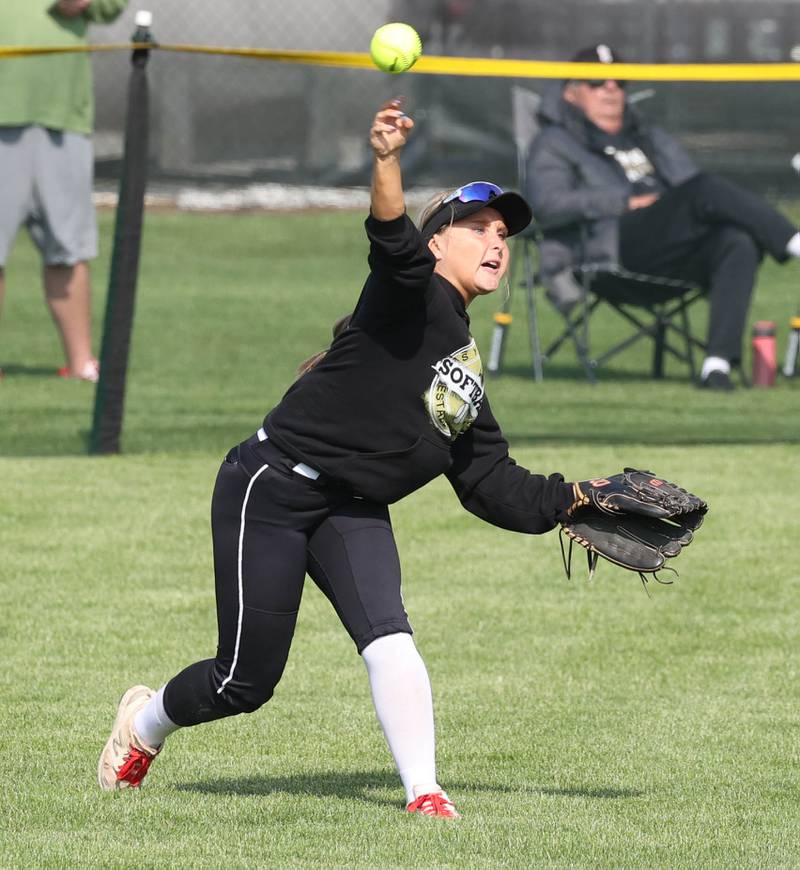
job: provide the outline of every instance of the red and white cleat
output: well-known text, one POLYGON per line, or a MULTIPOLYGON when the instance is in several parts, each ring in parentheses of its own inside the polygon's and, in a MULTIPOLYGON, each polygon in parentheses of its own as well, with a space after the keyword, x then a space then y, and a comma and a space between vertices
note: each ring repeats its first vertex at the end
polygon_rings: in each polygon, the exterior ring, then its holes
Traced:
POLYGON ((100 756, 98 767, 98 783, 103 790, 117 790, 125 788, 138 788, 146 774, 152 761, 160 750, 160 747, 150 747, 139 738, 133 727, 134 716, 146 705, 154 694, 153 690, 140 684, 127 690, 120 701, 111 734, 100 756))
POLYGON ((427 816, 433 816, 451 819, 457 819, 461 817, 447 795, 444 791, 422 794, 406 806, 409 813, 418 812, 427 816))
POLYGON ((59 377, 67 379, 73 379, 86 381, 92 383, 97 383, 99 376, 99 363, 97 359, 91 358, 84 366, 79 375, 72 375, 68 366, 59 369, 57 373, 59 377))

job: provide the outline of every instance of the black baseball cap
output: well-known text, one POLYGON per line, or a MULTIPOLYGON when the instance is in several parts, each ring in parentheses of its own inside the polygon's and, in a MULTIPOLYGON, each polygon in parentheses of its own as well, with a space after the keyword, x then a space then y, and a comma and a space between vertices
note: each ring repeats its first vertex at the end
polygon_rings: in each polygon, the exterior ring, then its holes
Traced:
MULTIPOLYGON (((571 63, 589 63, 612 64, 624 62, 619 53, 609 46, 603 43, 580 49, 571 59, 571 63)), ((609 76, 604 78, 584 79, 565 79, 565 85, 571 82, 584 82, 594 89, 600 87, 613 76, 609 76)), ((627 82, 623 80, 614 78, 620 88, 625 89, 627 82)))
POLYGON ((486 207, 491 207, 500 213, 511 236, 523 231, 532 220, 532 211, 525 199, 518 193, 507 191, 492 183, 479 181, 463 185, 444 198, 441 204, 427 219, 421 228, 421 235, 427 241, 443 226, 466 218, 486 207))
POLYGON ((608 64, 625 62, 620 54, 613 48, 602 43, 583 48, 574 54, 570 61, 574 63, 601 63, 608 64))

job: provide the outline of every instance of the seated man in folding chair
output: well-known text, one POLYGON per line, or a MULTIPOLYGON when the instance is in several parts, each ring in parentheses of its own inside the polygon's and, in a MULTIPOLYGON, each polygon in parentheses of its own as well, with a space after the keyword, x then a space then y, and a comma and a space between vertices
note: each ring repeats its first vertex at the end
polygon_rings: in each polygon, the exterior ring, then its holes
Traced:
MULTIPOLYGON (((541 276, 550 298, 564 313, 581 298, 582 289, 572 277, 572 267, 580 261, 615 264, 629 271, 695 283, 709 292, 710 315, 706 354, 700 375, 700 386, 714 389, 731 390, 730 366, 739 362, 748 307, 763 252, 780 262, 800 256, 800 235, 796 227, 761 198, 720 177, 700 171, 675 138, 647 122, 626 99, 625 82, 611 77, 597 80, 570 80, 559 84, 543 97, 538 116, 542 129, 532 147, 527 171, 528 197, 546 238, 541 245, 541 276)), ((610 64, 622 61, 618 54, 605 44, 580 50, 571 61, 610 64)))

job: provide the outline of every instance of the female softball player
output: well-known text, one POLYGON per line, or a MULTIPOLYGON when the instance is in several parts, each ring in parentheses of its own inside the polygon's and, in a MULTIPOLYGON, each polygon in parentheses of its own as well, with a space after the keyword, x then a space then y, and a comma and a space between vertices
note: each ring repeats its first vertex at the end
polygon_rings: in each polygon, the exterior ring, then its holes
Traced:
POLYGON ((441 196, 423 213, 419 231, 406 215, 398 157, 414 124, 397 98, 379 108, 371 128, 370 143, 374 153, 370 214, 366 221, 370 272, 350 319, 321 360, 298 379, 264 421, 257 434, 232 449, 221 466, 211 503, 219 640, 216 657, 191 664, 157 691, 138 685, 125 692, 98 767, 99 783, 104 790, 138 787, 168 735, 177 729, 257 709, 271 697, 288 658, 306 572, 327 595, 365 662, 376 712, 406 791, 408 811, 449 818, 459 816, 436 774, 432 696, 426 668, 415 646, 401 596, 400 567, 387 506, 444 473, 466 509, 498 527, 534 534, 549 531, 576 499, 575 489, 559 475, 534 475, 514 462, 484 394, 481 362, 466 309, 475 298, 496 291, 509 265, 508 237, 526 228, 532 215, 524 198, 486 182, 474 182, 441 196))

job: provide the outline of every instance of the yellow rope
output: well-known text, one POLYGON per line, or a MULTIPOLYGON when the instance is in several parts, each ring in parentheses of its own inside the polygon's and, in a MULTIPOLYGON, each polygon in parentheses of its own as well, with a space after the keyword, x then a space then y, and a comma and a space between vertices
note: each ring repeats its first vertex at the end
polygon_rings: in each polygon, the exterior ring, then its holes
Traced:
POLYGON ((7 57, 11 58, 29 56, 72 53, 130 50, 138 46, 132 43, 118 44, 79 45, 63 46, 12 46, 0 45, 0 58, 7 57))
MULTIPOLYGON (((613 76, 620 79, 647 81, 718 81, 739 82, 800 81, 800 63, 748 64, 638 64, 616 63, 611 67, 605 64, 482 58, 470 58, 439 56, 423 56, 409 72, 421 74, 553 79, 577 78, 581 79, 606 78, 613 68, 613 76)), ((82 52, 105 52, 148 48, 162 51, 248 58, 300 64, 376 70, 368 54, 364 53, 260 49, 171 44, 142 44, 127 43, 66 46, 0 46, 0 59, 28 56, 82 52)))

